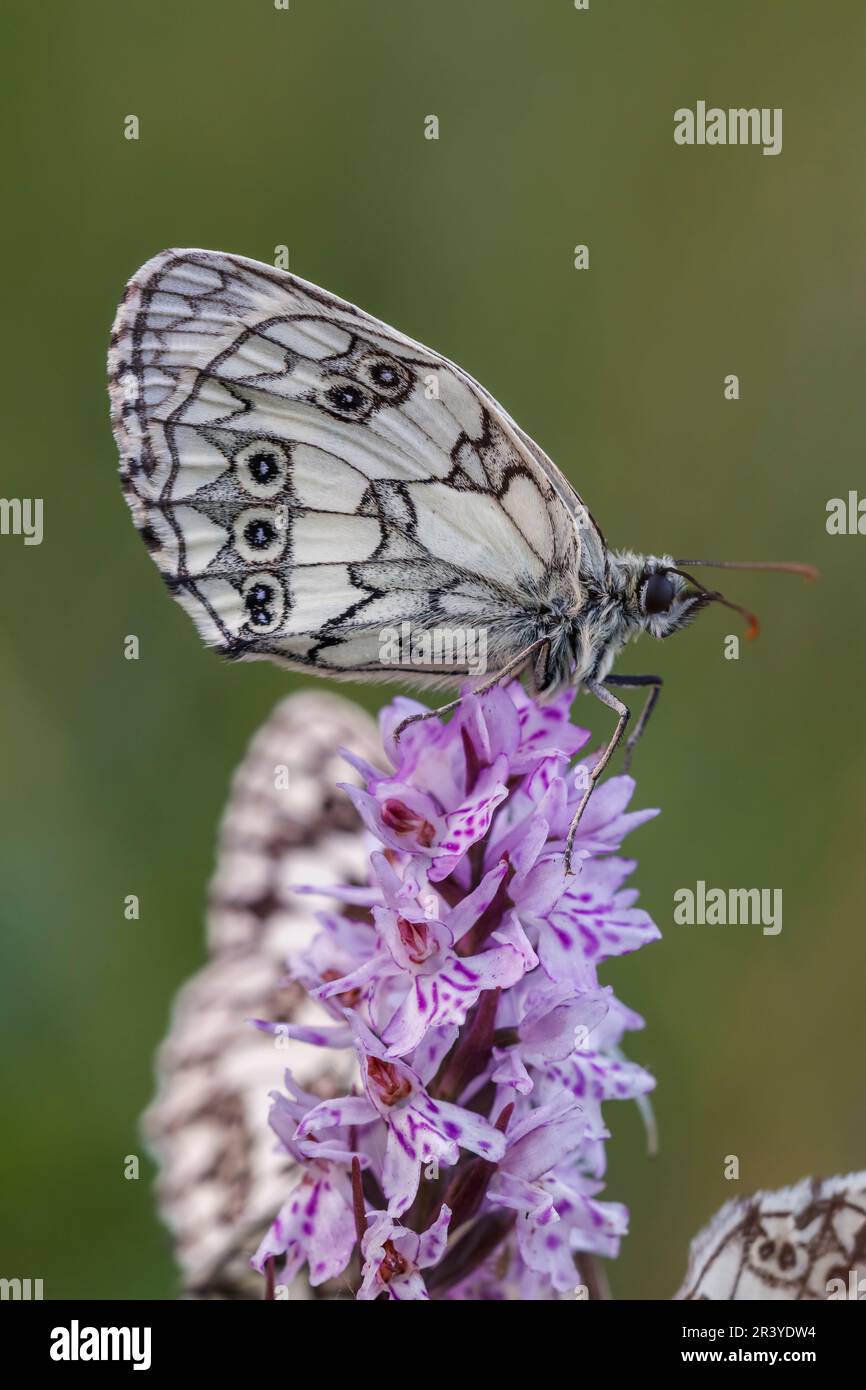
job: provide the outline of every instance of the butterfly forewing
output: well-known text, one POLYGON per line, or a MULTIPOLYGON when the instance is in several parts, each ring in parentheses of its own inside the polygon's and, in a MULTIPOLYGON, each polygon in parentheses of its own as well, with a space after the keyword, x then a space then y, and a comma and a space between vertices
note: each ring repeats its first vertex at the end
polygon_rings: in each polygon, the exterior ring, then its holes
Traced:
POLYGON ((109 359, 113 424, 120 450, 123 483, 136 524, 168 583, 209 643, 234 656, 269 656, 289 665, 336 674, 391 674, 381 658, 382 630, 406 621, 424 628, 486 627, 490 667, 497 669, 537 635, 537 612, 580 606, 580 546, 599 564, 604 543, 576 494, 556 468, 480 386, 453 364, 334 296, 281 271, 233 256, 205 251, 172 251, 157 256, 135 274, 118 312, 109 359))

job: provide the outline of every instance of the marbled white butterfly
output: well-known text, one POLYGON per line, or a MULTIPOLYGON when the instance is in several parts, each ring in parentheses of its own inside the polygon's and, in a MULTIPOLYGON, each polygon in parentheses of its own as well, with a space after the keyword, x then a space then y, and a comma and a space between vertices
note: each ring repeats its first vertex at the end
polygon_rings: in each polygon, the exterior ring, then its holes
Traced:
MULTIPOLYGON (((358 813, 334 782, 359 780, 339 755, 342 746, 373 762, 379 741, 374 723, 358 706, 334 696, 301 692, 281 701, 255 736, 235 774, 219 837, 216 872, 210 886, 207 918, 209 961, 181 989, 174 1003, 171 1026, 158 1058, 159 1090, 142 1120, 143 1133, 158 1164, 156 1195, 160 1214, 171 1232, 185 1297, 240 1299, 261 1297, 261 1280, 250 1271, 249 1259, 291 1188, 292 1161, 268 1125, 268 1093, 282 1086, 287 1068, 299 1085, 325 1099, 344 1091, 353 1081, 353 1054, 346 1053, 342 1069, 331 1054, 284 1036, 270 1037, 250 1026, 250 1019, 315 1026, 331 1017, 286 976, 286 958, 307 949, 320 924, 318 914, 333 883, 366 883, 367 861, 358 813), (321 885, 322 897, 311 898, 296 891, 299 884, 321 885)), ((315 1296, 300 1274, 292 1287, 291 1298, 315 1296)))
POLYGON ((628 757, 649 716, 661 685, 659 677, 610 674, 623 644, 645 631, 661 639, 679 629, 710 601, 729 602, 684 572, 685 561, 609 549, 596 522, 562 473, 482 386, 455 364, 337 297, 288 273, 243 258, 204 250, 168 250, 149 261, 131 278, 116 317, 109 356, 113 429, 120 449, 122 482, 138 529, 174 595, 191 614, 205 641, 232 658, 270 658, 297 670, 338 677, 389 678, 410 673, 412 682, 458 682, 474 672, 465 661, 412 662, 408 673, 382 658, 383 632, 408 624, 418 632, 484 630, 490 682, 525 671, 537 694, 581 684, 616 714, 617 729, 591 772, 568 838, 566 864, 581 811, 624 731, 630 712, 609 686, 647 687, 650 695, 626 747, 628 757))

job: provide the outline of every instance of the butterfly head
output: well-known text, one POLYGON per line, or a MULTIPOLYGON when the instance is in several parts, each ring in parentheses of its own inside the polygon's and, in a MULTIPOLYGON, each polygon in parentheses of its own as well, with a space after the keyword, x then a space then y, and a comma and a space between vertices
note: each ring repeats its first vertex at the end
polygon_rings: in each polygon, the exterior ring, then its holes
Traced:
POLYGON ((706 589, 678 568, 671 557, 642 556, 631 553, 621 553, 611 557, 613 586, 628 628, 635 636, 644 631, 656 638, 663 639, 684 627, 707 605, 720 596, 706 589))
POLYGON ((757 617, 749 610, 730 600, 717 590, 710 590, 684 568, 699 566, 730 569, 778 571, 798 574, 809 580, 817 578, 819 573, 813 566, 797 562, 749 562, 693 560, 675 560, 670 557, 641 556, 630 552, 621 552, 610 557, 611 596, 618 602, 624 615, 623 624, 630 636, 645 631, 658 638, 665 638, 686 625, 709 603, 718 603, 740 614, 747 622, 747 638, 755 638, 760 630, 757 617))

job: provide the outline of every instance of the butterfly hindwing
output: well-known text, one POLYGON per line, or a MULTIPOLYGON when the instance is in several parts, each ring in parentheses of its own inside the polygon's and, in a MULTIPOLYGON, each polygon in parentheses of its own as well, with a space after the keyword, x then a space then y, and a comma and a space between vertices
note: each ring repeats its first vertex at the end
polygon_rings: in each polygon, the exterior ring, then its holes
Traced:
POLYGON ((806 1179, 792 1187, 773 1192, 762 1192, 726 1203, 692 1242, 685 1281, 675 1297, 684 1300, 819 1300, 851 1297, 850 1287, 866 1286, 866 1172, 824 1180, 806 1179))
MULTIPOLYGON (((183 987, 173 1006, 171 1026, 158 1054, 158 1093, 143 1118, 143 1131, 158 1165, 156 1191, 159 1213, 169 1229, 186 1296, 235 1299, 261 1296, 261 1280, 249 1270, 249 1258, 296 1182, 295 1164, 268 1124, 268 1093, 282 1086, 287 1068, 299 1085, 325 1100, 354 1084, 353 1053, 321 1049, 283 1035, 272 1036, 251 1026, 250 1019, 306 1025, 333 1025, 333 1018, 286 977, 288 955, 306 951, 318 930, 317 910, 337 905, 326 896, 329 884, 365 881, 366 857, 357 812, 335 782, 360 780, 338 753, 343 745, 368 761, 378 757, 376 726, 361 709, 328 692, 305 692, 282 699, 253 739, 236 772, 219 835, 217 862, 208 903, 208 961, 183 987), (323 897, 298 893, 297 884, 321 885, 323 897)), ((310 1297, 308 1281, 299 1274, 291 1297, 310 1297)))
POLYGON ((153 258, 133 277, 117 316, 109 361, 113 425, 120 449, 122 480, 137 526, 174 593, 191 614, 207 642, 234 656, 269 656, 293 666, 339 674, 389 674, 380 657, 383 630, 406 621, 423 628, 486 626, 491 666, 501 666, 535 636, 534 617, 540 609, 579 603, 580 543, 604 544, 567 481, 486 392, 455 365, 326 292, 273 268, 222 253, 174 250, 153 258))

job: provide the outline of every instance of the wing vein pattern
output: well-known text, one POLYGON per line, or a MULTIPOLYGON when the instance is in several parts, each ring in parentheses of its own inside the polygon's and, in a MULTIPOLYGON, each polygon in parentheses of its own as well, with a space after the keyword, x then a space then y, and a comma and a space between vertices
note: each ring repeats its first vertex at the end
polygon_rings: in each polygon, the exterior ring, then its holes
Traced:
MULTIPOLYGON (((232 657, 271 658, 292 668, 342 676, 395 674, 382 655, 382 632, 406 622, 421 630, 486 628, 489 665, 496 670, 582 601, 579 573, 582 545, 603 549, 603 540, 578 496, 555 466, 482 387, 452 362, 322 289, 279 270, 232 255, 200 250, 163 251, 131 279, 115 321, 109 357, 112 422, 120 450, 122 482, 136 525, 171 590, 193 618, 206 642, 232 657)), ((457 659, 441 677, 467 674, 457 659)))

